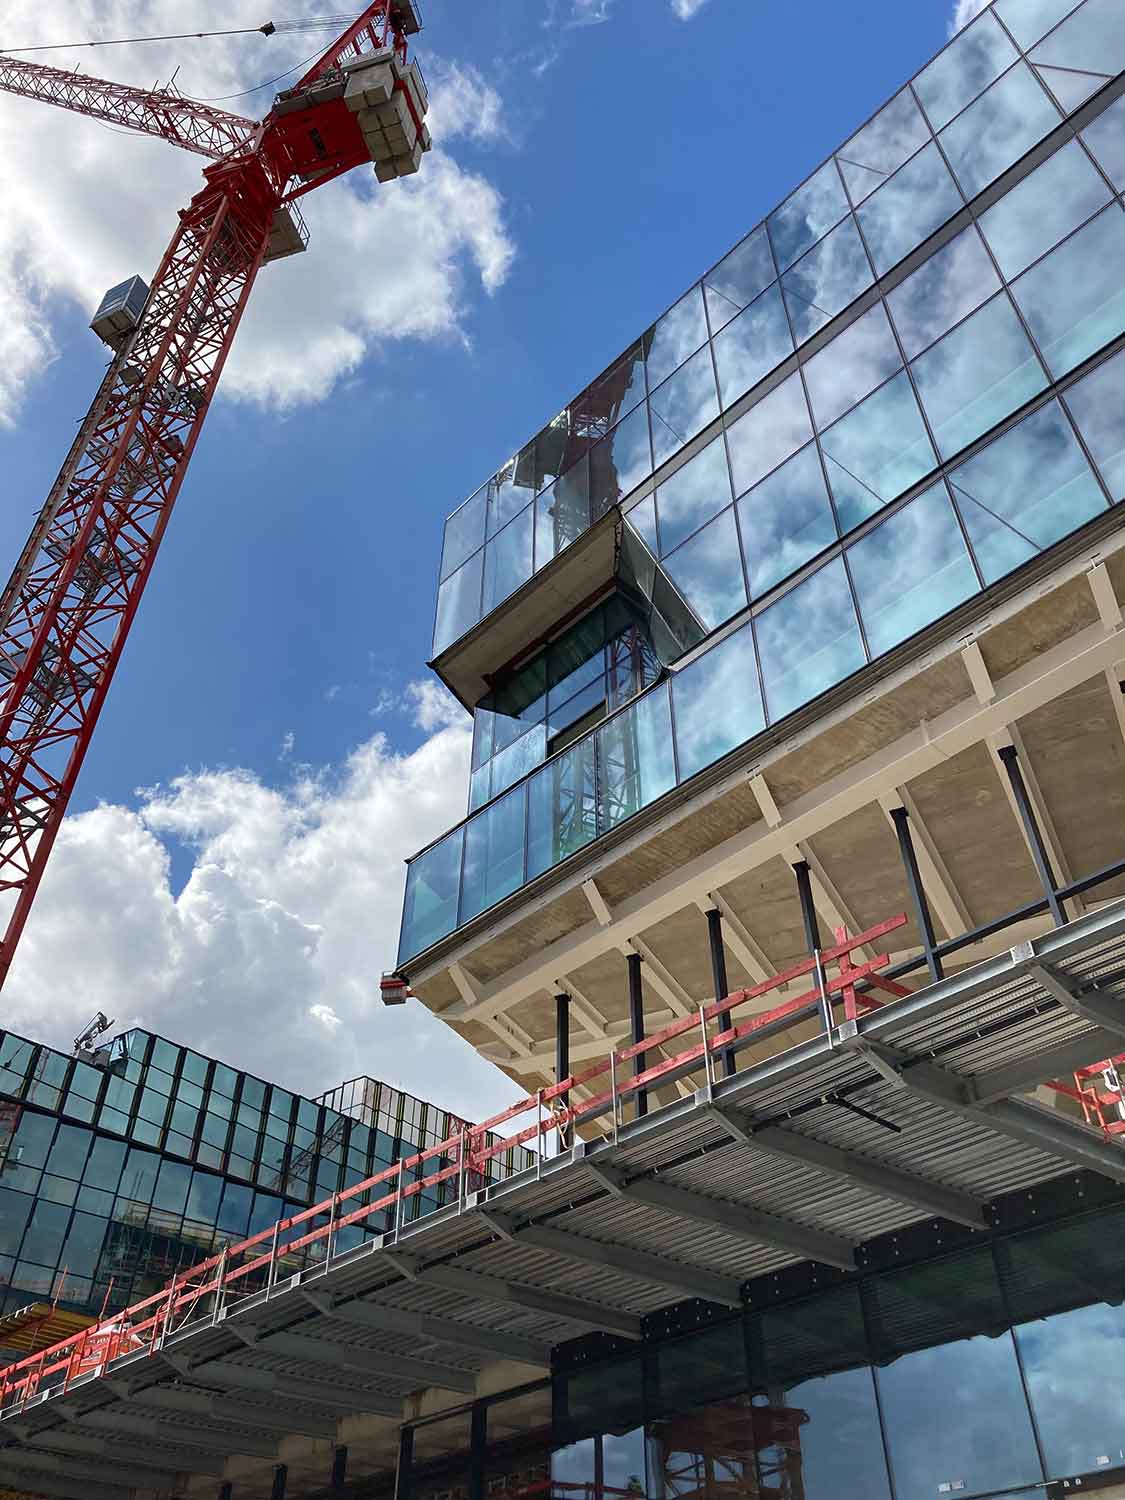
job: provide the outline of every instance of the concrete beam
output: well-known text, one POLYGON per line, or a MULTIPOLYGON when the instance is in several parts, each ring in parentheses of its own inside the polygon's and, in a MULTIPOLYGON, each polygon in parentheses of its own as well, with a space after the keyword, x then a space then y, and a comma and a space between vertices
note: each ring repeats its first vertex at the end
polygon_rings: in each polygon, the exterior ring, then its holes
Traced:
POLYGON ((617 1333, 636 1339, 642 1337, 641 1318, 637 1315, 552 1291, 508 1280, 500 1276, 467 1270, 453 1265, 436 1265, 417 1269, 417 1279, 473 1299, 524 1308, 585 1328, 617 1333))
POLYGON ((1087 572, 1086 578, 1104 629, 1108 633, 1113 633, 1121 629, 1125 619, 1114 589, 1113 583, 1103 562, 1099 562, 1087 572))
POLYGON ((609 926, 613 920, 613 913, 593 878, 583 880, 581 888, 596 919, 603 926, 609 926))
POLYGON ((266 1334, 253 1347, 264 1352, 281 1353, 286 1357, 372 1377, 387 1379, 409 1385, 413 1390, 434 1387, 469 1395, 475 1394, 475 1378, 472 1372, 409 1357, 352 1346, 323 1337, 285 1331, 266 1334))
POLYGON ((326 1317, 357 1327, 396 1333, 421 1341, 443 1344, 486 1355, 494 1359, 514 1360, 533 1365, 550 1367, 551 1346, 518 1335, 491 1331, 451 1319, 431 1316, 362 1299, 333 1303, 324 1295, 310 1288, 302 1288, 302 1296, 326 1317))

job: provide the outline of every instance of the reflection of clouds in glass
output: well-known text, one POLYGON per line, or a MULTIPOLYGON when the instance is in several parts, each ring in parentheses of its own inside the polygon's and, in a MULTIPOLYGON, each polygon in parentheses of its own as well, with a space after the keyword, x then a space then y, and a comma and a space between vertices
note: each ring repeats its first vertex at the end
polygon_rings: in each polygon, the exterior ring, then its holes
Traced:
POLYGON ((630 411, 645 396, 644 360, 639 342, 608 371, 597 379, 570 408, 575 429, 580 436, 590 436, 589 427, 592 422, 611 424, 630 411))
POLYGON ((649 404, 652 415, 652 429, 654 466, 658 466, 670 457, 704 426, 718 415, 719 406, 710 348, 706 345, 651 395, 649 404))
POLYGON ((892 648, 976 592, 979 585, 944 485, 939 483, 887 520, 848 550, 849 563, 871 653, 876 656, 892 648))
POLYGON ((822 443, 841 528, 845 532, 916 482, 935 465, 936 460, 905 370, 885 385, 822 435, 822 443))
POLYGON ((990 12, 986 12, 956 37, 922 72, 915 81, 915 88, 934 129, 938 131, 1018 57, 1013 45, 990 12))
POLYGON ((650 495, 639 504, 634 506, 625 513, 625 521, 633 527, 653 555, 658 555, 656 524, 655 497, 650 495))
POLYGON ((908 359, 934 341, 1000 286, 1000 281, 975 228, 970 227, 937 253, 887 296, 908 359))
POLYGON ((882 304, 878 303, 810 360, 804 368, 810 401, 818 428, 828 425, 901 366, 901 359, 882 304))
POLYGON ((1014 284, 1013 292, 1054 375, 1063 375, 1125 329, 1125 292, 1119 271, 1125 260, 1125 216, 1119 206, 1113 205, 1025 274, 1014 284))
MULTIPOLYGON (((1106 507, 1104 498, 1058 402, 1052 402, 951 474, 951 485, 986 582, 994 581, 1106 507)), ((1120 433, 1120 394, 1114 406, 1114 428, 1120 433)))
MULTIPOLYGON (((711 516, 730 503, 732 496, 723 440, 720 435, 657 490, 659 510, 661 543, 665 552, 672 550, 711 516)), ((628 516, 636 524, 634 511, 628 516)))
POLYGON ((887 1500, 889 1487, 871 1369, 859 1368, 804 1382, 786 1391, 786 1407, 805 1413, 808 1419, 800 1428, 801 1492, 805 1500, 887 1500))
POLYGON ((534 726, 510 745, 496 754, 492 761, 493 769, 492 791, 494 795, 512 785, 542 762, 546 754, 546 729, 544 723, 534 726))
POLYGON ((443 580, 473 553, 484 541, 485 507, 487 486, 483 486, 446 520, 444 534, 440 576, 443 580))
POLYGON ((866 660, 842 560, 833 560, 768 608, 755 621, 769 716, 773 723, 862 666, 866 660))
POLYGON ((1066 392, 1067 404, 1115 500, 1125 498, 1125 423, 1122 419, 1122 411, 1125 406, 1125 354, 1118 354, 1066 392))
POLYGON ((812 437, 811 423, 799 375, 794 374, 760 401, 727 430, 735 492, 739 495, 812 437))
POLYGON ((713 629, 745 607, 747 601, 733 507, 711 522, 664 561, 664 567, 707 630, 713 629))
POLYGON ((746 625, 673 677, 673 694, 676 717, 676 739, 682 780, 753 736, 765 726, 751 630, 746 625))
POLYGON ((436 656, 474 624, 479 617, 483 554, 482 550, 447 579, 439 589, 433 644, 433 651, 436 656))
POLYGON ((1102 1303, 1017 1327, 1016 1335, 1049 1475, 1065 1475, 1095 1470, 1106 1455, 1118 1466, 1125 1432, 1125 1401, 1121 1380, 1108 1372, 1120 1372, 1125 1354, 1125 1310, 1102 1303))
POLYGON ((1119 191, 1125 187, 1125 98, 1119 98, 1082 132, 1083 139, 1119 191))
POLYGON ((729 406, 792 352, 793 342, 779 288, 774 285, 761 295, 740 315, 719 332, 713 341, 723 407, 729 406))
POLYGON ((737 506, 752 596, 758 596, 783 579, 836 539, 835 523, 815 445, 810 445, 743 497, 737 506))
POLYGON ((599 811, 599 830, 604 832, 675 785, 669 698, 666 684, 624 710, 597 731, 599 811))
POLYGON ((1059 122, 1059 112, 1022 61, 988 89, 986 93, 942 132, 941 141, 967 197, 973 197, 1059 122))
POLYGON ((521 515, 512 521, 486 545, 485 554, 483 602, 482 614, 487 614, 532 575, 533 507, 528 506, 521 515))
POLYGON ((754 230, 720 262, 705 279, 705 294, 712 330, 716 332, 764 290, 775 278, 775 268, 764 225, 754 230))
POLYGON ((700 286, 695 286, 657 322, 648 337, 647 371, 650 391, 706 342, 707 332, 700 286))
POLYGON ((959 451, 1047 385, 1047 379, 1006 295, 1000 294, 911 364, 920 396, 942 455, 948 457, 959 451))
POLYGON ((767 220, 768 228, 779 268, 784 270, 847 213, 847 200, 834 162, 830 159, 767 220))
POLYGON ((649 439, 647 406, 641 405, 591 450, 591 503, 594 514, 599 515, 627 494, 651 472, 651 451, 649 439))
POLYGON ((858 202, 877 187, 931 137, 930 133, 909 89, 905 89, 877 114, 872 121, 848 141, 837 155, 841 171, 854 202, 858 202))
POLYGON ((1030 58, 1035 63, 1111 76, 1125 68, 1125 11, 1117 0, 1086 0, 1086 4, 1062 24, 1034 50, 1030 58))
POLYGON ((1077 141, 1070 141, 980 217, 980 226, 1005 276, 1012 279, 1108 201, 1111 193, 1077 141))
POLYGON ((1027 50, 1043 37, 1045 33, 1073 9, 1081 0, 996 0, 995 9, 1014 37, 1019 46, 1027 50))
POLYGON ((450 932, 456 926, 462 848, 464 829, 458 828, 439 843, 411 862, 408 871, 399 957, 404 961, 450 932))
POLYGON ((931 143, 899 171, 860 207, 858 215, 877 272, 882 275, 963 206, 962 198, 935 144, 931 143))
POLYGON ((797 342, 803 341, 845 307, 875 280, 855 222, 849 217, 781 278, 797 342))

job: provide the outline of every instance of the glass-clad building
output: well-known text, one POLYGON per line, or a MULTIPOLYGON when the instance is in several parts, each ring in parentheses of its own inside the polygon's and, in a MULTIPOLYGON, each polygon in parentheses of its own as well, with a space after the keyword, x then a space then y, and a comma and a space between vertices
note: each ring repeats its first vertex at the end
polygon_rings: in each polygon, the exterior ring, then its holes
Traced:
MULTIPOLYGON (((50 1302, 88 1317, 125 1308, 159 1290, 177 1272, 371 1176, 398 1160, 459 1134, 463 1120, 376 1080, 363 1079, 319 1099, 303 1097, 148 1032, 134 1029, 119 1035, 88 1062, 6 1032, 0 1041, 0 1350, 8 1316, 29 1304, 50 1302)), ((450 1187, 445 1182, 410 1199, 408 1214, 413 1218, 439 1207, 450 1187)), ((388 1227, 381 1214, 339 1232, 349 1246, 388 1227)), ((497 1179, 525 1166, 532 1158, 519 1147, 492 1161, 497 1179)))
POLYGON ((445 523, 432 665, 475 714, 469 817, 410 863, 400 953, 404 965, 482 913, 957 609, 997 589, 1125 499, 1125 430, 1118 417, 1125 366, 1125 98, 1125 11, 1117 0, 996 0, 445 523), (589 601, 516 651, 502 624, 548 595, 552 579, 606 528, 617 530, 611 566, 587 579, 589 601))

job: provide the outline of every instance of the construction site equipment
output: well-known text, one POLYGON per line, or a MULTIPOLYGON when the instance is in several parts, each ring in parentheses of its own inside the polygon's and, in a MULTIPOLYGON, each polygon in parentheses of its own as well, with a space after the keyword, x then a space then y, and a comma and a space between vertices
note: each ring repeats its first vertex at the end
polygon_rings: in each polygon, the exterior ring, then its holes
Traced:
POLYGON ((0 943, 0 985, 7 974, 173 507, 258 272, 266 262, 305 250, 308 238, 297 204, 305 194, 371 160, 380 182, 415 173, 431 142, 424 118, 429 103, 420 70, 407 56, 407 38, 421 29, 415 0, 373 0, 259 123, 163 89, 140 89, 0 55, 0 88, 156 137, 208 158, 203 186, 184 210, 150 289, 136 276, 107 292, 91 326, 116 353, 0 599, 0 890, 16 895, 0 943))

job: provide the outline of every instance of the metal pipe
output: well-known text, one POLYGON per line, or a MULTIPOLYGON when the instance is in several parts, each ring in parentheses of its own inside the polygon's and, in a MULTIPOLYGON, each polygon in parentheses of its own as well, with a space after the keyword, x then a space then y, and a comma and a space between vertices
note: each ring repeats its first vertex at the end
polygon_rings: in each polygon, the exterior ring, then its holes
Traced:
MULTIPOLYGON (((643 985, 641 972, 642 956, 637 953, 628 953, 627 958, 628 984, 632 1043, 636 1044, 642 1041, 645 1035, 643 985)), ((635 1117, 639 1118, 647 1114, 647 1091, 643 1088, 635 1092, 635 1117)), ((646 1065, 646 1053, 640 1052, 633 1057, 633 1073, 635 1077, 644 1072, 646 1065)))
POLYGON ((908 810, 903 806, 890 809, 890 816, 896 832, 910 896, 922 940, 922 945, 931 978, 935 982, 944 978, 944 970, 938 953, 931 913, 925 891, 921 879, 909 824, 908 810))
MULTIPOLYGON (((722 930, 722 914, 717 908, 711 907, 706 912, 714 989, 716 1002, 726 998, 730 991, 728 979, 722 930)), ((724 1075, 729 1077, 735 1074, 737 1065, 734 1050, 726 1047, 723 1051, 724 1075)), ((720 1019, 720 1030, 730 1029, 729 1012, 720 1019)))
POLYGON ((1058 896, 1058 890, 1045 843, 1023 779, 1016 747, 1012 745, 1000 746, 997 753, 1007 773, 1013 796, 1053 920, 1056 926, 1064 925, 1068 918, 1058 896))

